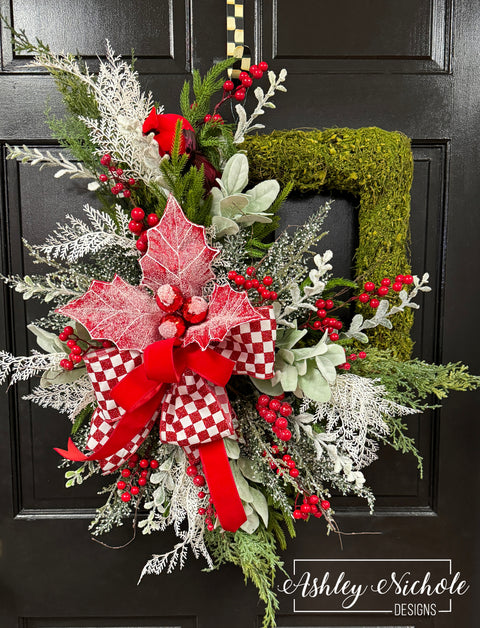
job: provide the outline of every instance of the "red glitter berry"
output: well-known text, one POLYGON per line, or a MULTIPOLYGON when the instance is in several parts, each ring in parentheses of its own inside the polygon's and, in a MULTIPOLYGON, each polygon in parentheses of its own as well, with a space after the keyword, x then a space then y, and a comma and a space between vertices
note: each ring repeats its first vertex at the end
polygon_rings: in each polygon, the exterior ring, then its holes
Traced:
POLYGON ((160 335, 165 339, 174 338, 178 338, 182 336, 185 331, 186 327, 184 320, 180 316, 173 314, 167 314, 162 320, 161 324, 158 328, 160 335))
POLYGON ((164 284, 158 288, 156 295, 156 301, 159 308, 168 313, 172 313, 178 310, 183 304, 183 297, 181 291, 176 285, 164 284))
POLYGON ((270 400, 268 405, 269 409, 274 411, 277 412, 278 412, 281 406, 281 402, 280 401, 276 399, 271 399, 273 400, 270 400))
POLYGON ((201 322, 206 318, 208 311, 208 304, 204 298, 200 296, 192 296, 187 299, 184 304, 182 310, 182 314, 185 320, 193 324, 197 324, 201 322))
POLYGON ((263 394, 258 398, 257 403, 258 406, 266 407, 269 403, 270 399, 267 395, 263 394))

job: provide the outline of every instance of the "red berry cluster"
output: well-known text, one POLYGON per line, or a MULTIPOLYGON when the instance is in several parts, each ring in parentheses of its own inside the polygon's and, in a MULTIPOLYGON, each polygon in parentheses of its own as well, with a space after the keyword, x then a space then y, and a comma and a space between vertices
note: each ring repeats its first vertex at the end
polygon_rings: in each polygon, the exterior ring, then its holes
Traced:
POLYGON ((272 424, 272 430, 279 440, 286 442, 290 440, 292 436, 291 432, 288 428, 288 422, 287 418, 292 414, 292 408, 290 404, 286 402, 282 402, 279 398, 270 398, 267 394, 262 394, 257 401, 256 408, 259 414, 267 423, 272 424))
MULTIPOLYGON (((85 341, 81 341, 86 347, 84 350, 78 343, 81 339, 74 333, 74 329, 70 326, 66 326, 58 336, 61 341, 66 343, 70 351, 68 359, 62 359, 60 362, 60 367, 68 371, 73 370, 74 366, 82 361, 84 355, 89 349, 94 348, 98 349, 98 345, 91 344, 85 341)), ((112 342, 106 340, 101 343, 104 348, 112 347, 112 342)))
POLYGON ((242 71, 239 75, 239 80, 240 84, 236 86, 232 80, 226 80, 223 85, 223 94, 221 99, 215 106, 213 115, 208 113, 204 118, 204 124, 224 124, 222 116, 217 113, 219 107, 232 98, 240 102, 244 100, 246 96, 247 89, 252 86, 254 79, 261 79, 263 75, 268 69, 268 64, 262 60, 258 65, 251 65, 249 72, 242 71))
POLYGON ((320 518, 324 512, 330 510, 330 503, 326 500, 319 501, 321 499, 316 495, 304 495, 303 502, 299 508, 297 505, 299 495, 298 494, 295 503, 295 508, 293 512, 294 519, 298 520, 302 519, 307 521, 311 515, 320 518))
POLYGON ((131 218, 128 227, 131 232, 139 237, 136 244, 137 249, 142 253, 145 253, 147 249, 147 235, 146 233, 149 228, 156 226, 159 222, 159 218, 155 213, 151 213, 146 216, 144 210, 139 207, 134 207, 131 212, 131 218))
POLYGON ((100 161, 102 165, 108 168, 108 174, 100 174, 99 179, 102 183, 109 183, 111 193, 115 195, 122 193, 124 198, 130 198, 131 194, 131 189, 136 183, 136 179, 125 177, 122 169, 116 166, 118 165, 113 162, 111 157, 109 154, 105 154, 101 157, 100 161))
MULTIPOLYGON (((217 517, 217 516, 213 502, 213 499, 210 497, 208 500, 208 504, 206 508, 204 507, 198 507, 198 514, 205 517, 205 524, 208 530, 212 531, 214 528, 213 518, 217 517)), ((203 491, 199 491, 198 495, 200 499, 204 499, 206 495, 203 491)))
POLYGON ((342 330, 343 324, 339 319, 332 317, 327 317, 327 312, 333 309, 335 305, 332 299, 323 300, 325 299, 319 299, 315 302, 315 306, 317 309, 318 320, 315 320, 309 327, 322 332, 328 331, 330 340, 335 341, 339 339, 338 331, 342 330))
POLYGON ((380 302, 377 296, 382 297, 386 297, 391 288, 395 292, 400 292, 403 288, 404 285, 411 285, 413 282, 413 276, 409 275, 397 275, 394 281, 386 277, 381 280, 380 286, 376 287, 375 282, 367 281, 364 285, 365 292, 361 293, 358 298, 361 303, 366 304, 368 303, 374 309, 379 306, 380 302))
POLYGON ((160 309, 167 314, 162 318, 158 331, 163 338, 180 338, 190 324, 199 324, 205 319, 208 313, 208 304, 203 297, 197 296, 192 296, 185 299, 178 287, 170 284, 164 284, 158 288, 156 295, 156 302, 160 309))
POLYGON ((350 370, 351 366, 351 362, 355 361, 357 358, 361 359, 365 359, 367 355, 365 351, 360 351, 358 354, 354 353, 350 354, 347 358, 348 361, 338 366, 339 369, 346 370, 350 370))
POLYGON ((159 465, 158 460, 145 458, 139 459, 138 454, 133 454, 128 461, 128 466, 122 469, 121 474, 122 479, 117 482, 117 488, 121 492, 121 500, 125 502, 129 502, 133 496, 137 496, 141 490, 148 482, 150 470, 158 469, 159 465))
MULTIPOLYGON (((296 467, 296 463, 288 453, 286 446, 281 452, 277 444, 271 445, 271 449, 276 459, 271 458, 269 463, 270 467, 277 475, 282 476, 285 469, 292 478, 296 479, 299 475, 299 471, 296 467)), ((267 452, 263 451, 261 456, 266 457, 267 456, 267 452)))
POLYGON ((247 291, 252 290, 256 290, 260 296, 262 300, 266 300, 275 301, 278 297, 277 292, 269 290, 269 288, 273 282, 273 278, 267 274, 261 281, 255 277, 256 273, 256 269, 253 267, 248 267, 246 270, 246 274, 248 278, 234 270, 230 270, 227 275, 229 280, 233 281, 239 289, 244 289, 247 291))

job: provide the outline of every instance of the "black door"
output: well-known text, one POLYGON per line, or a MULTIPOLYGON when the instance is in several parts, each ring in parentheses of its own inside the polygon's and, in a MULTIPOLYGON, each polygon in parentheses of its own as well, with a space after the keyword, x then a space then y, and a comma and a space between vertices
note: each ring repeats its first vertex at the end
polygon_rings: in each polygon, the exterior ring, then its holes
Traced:
MULTIPOLYGON (((478 154, 480 82, 478 60, 480 5, 469 0, 300 0, 294 4, 288 0, 245 0, 245 37, 256 60, 264 59, 275 69, 288 68, 288 93, 277 99, 277 110, 268 113, 269 128, 372 126, 401 131, 411 137, 416 170, 412 194, 412 252, 414 272, 430 271, 432 291, 416 321, 416 354, 429 361, 464 361, 480 373, 479 346, 476 328, 479 299, 476 282, 479 265, 478 239, 480 232, 478 154)), ((86 526, 100 502, 93 484, 67 490, 52 447, 64 443, 70 428, 61 417, 23 402, 24 386, 3 395, 0 434, 1 537, 0 542, 2 628, 133 627, 246 627, 259 625, 262 610, 253 587, 245 588, 240 571, 229 567, 212 574, 202 573, 203 563, 192 559, 183 571, 146 579, 137 587, 136 580, 146 559, 171 547, 176 539, 168 534, 138 538, 124 550, 111 550, 92 542, 86 526)), ((477 531, 480 521, 476 499, 479 475, 476 465, 478 395, 453 395, 441 410, 411 420, 411 430, 424 456, 425 479, 419 480, 415 460, 385 451, 367 476, 378 497, 375 516, 371 517, 359 502, 336 499, 337 519, 343 531, 383 532, 379 535, 344 536, 344 550, 315 523, 303 526, 284 557, 286 569, 292 574, 295 559, 349 559, 345 571, 365 560, 363 569, 381 574, 384 559, 409 559, 409 569, 421 559, 446 559, 470 583, 470 590, 432 616, 369 612, 360 614, 309 612, 294 612, 292 598, 282 594, 278 626, 397 626, 474 627, 480 623, 477 531)), ((50 43, 54 50, 78 51, 88 59, 103 54, 103 40, 108 37, 117 53, 129 56, 134 46, 143 82, 168 111, 177 112, 179 88, 193 66, 203 70, 226 54, 226 7, 223 1, 123 0, 52 2, 48 0, 0 0, 0 11, 17 27, 50 43)), ((76 213, 88 199, 81 186, 5 159, 5 143, 45 147, 52 145, 43 118, 46 102, 57 112, 62 111, 51 79, 41 72, 24 66, 27 59, 13 55, 8 34, 3 28, 0 86, 0 126, 2 186, 2 260, 5 273, 25 273, 33 271, 22 249, 21 238, 38 243, 66 213, 76 213)), ((34 347, 24 325, 39 314, 34 303, 5 291, 3 304, 4 320, 0 345, 21 356, 34 347)), ((355 199, 339 200, 338 211, 350 215, 345 224, 354 225, 355 199)), ((287 204, 286 211, 294 213, 313 200, 287 204)))

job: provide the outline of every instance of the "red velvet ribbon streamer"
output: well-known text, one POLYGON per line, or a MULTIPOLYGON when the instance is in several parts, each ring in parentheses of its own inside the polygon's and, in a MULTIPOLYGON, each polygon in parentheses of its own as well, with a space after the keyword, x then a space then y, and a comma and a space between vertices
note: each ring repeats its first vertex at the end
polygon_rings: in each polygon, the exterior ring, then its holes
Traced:
MULTIPOLYGON (((167 385, 178 382, 182 373, 188 368, 216 385, 224 387, 230 378, 235 362, 208 348, 203 351, 194 344, 184 348, 175 347, 175 339, 167 339, 152 344, 145 348, 143 363, 125 376, 112 390, 112 397, 118 405, 127 411, 118 421, 108 441, 94 453, 87 456, 79 450, 69 438, 67 450, 55 449, 62 457, 75 461, 98 460, 105 459, 125 447, 148 423, 161 404, 167 385)), ((234 532, 245 522, 246 517, 228 461, 223 439, 219 439, 198 446, 199 452, 207 482, 222 527, 226 530, 234 532)))

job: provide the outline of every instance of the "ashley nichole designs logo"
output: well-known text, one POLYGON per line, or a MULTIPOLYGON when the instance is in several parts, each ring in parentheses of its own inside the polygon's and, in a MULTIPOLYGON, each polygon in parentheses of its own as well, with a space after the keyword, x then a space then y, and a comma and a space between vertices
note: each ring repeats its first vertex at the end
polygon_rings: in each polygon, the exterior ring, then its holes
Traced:
POLYGON ((453 600, 468 593, 470 586, 459 571, 454 570, 451 559, 294 559, 292 578, 286 579, 277 586, 280 593, 293 597, 293 609, 294 613, 353 614, 384 614, 407 617, 418 616, 434 616, 440 613, 453 613, 453 600))

